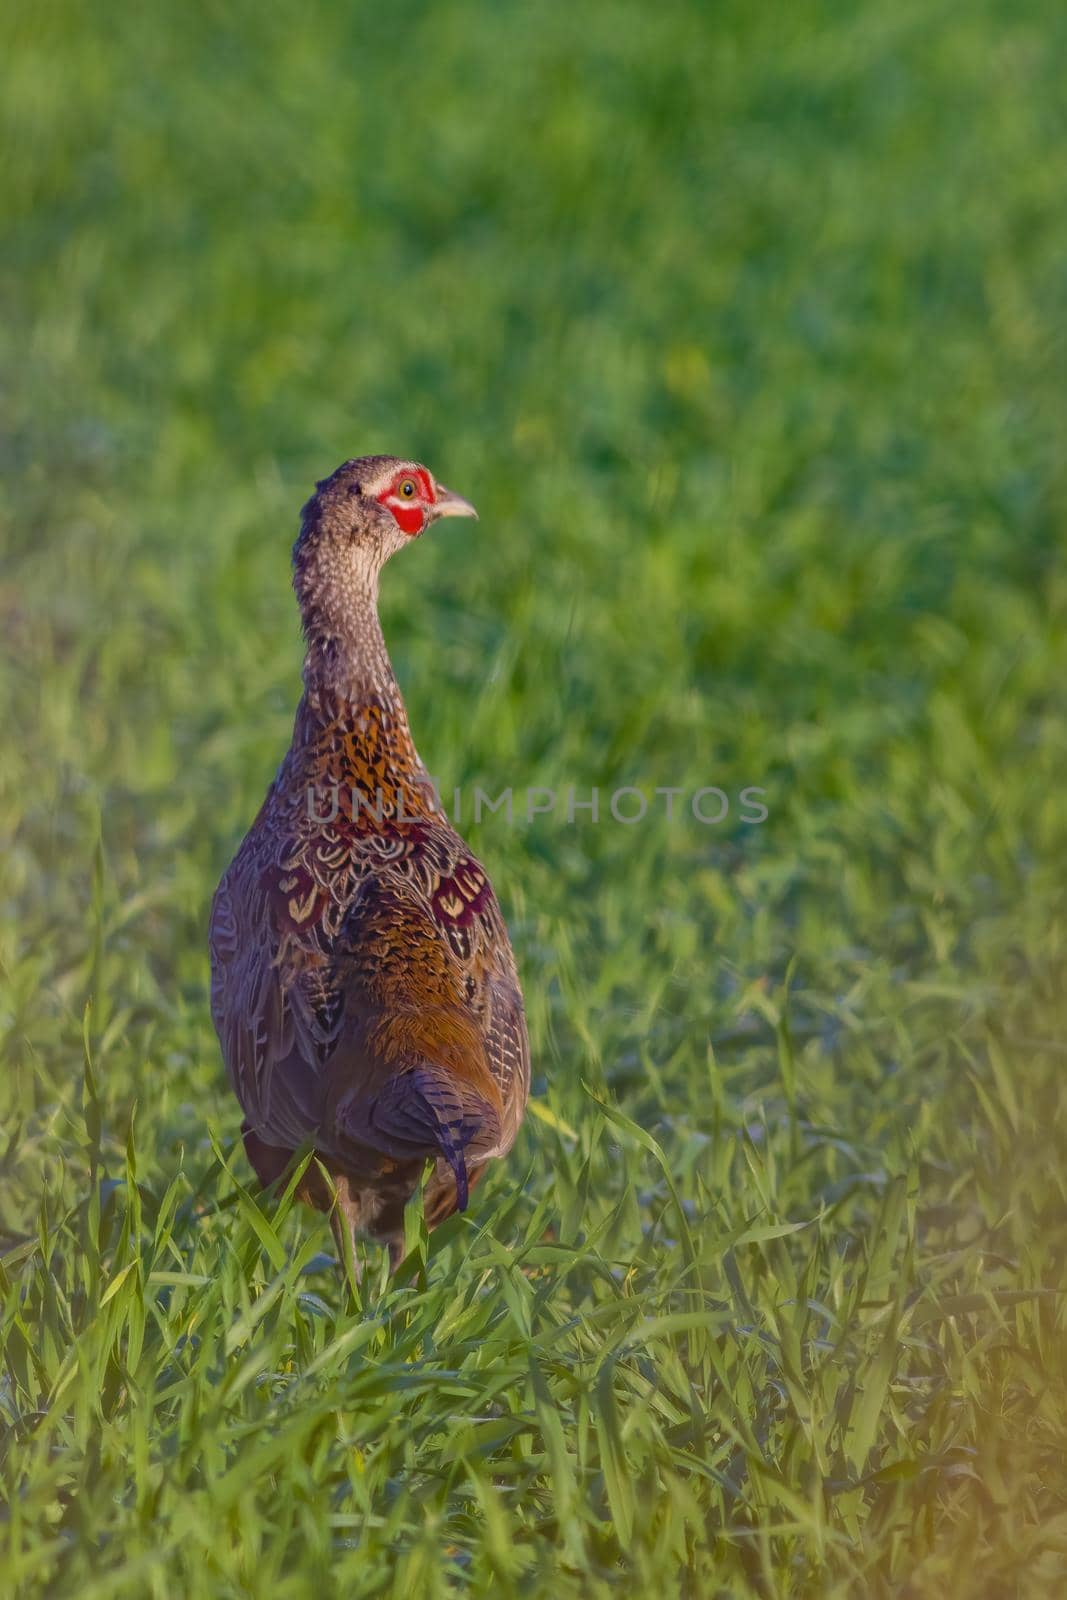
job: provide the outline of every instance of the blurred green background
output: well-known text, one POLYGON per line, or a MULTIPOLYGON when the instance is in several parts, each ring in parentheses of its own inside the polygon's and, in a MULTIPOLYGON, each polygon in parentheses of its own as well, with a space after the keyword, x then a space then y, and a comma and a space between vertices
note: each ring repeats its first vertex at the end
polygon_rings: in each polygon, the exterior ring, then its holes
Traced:
POLYGON ((1065 612, 1067 13, 1047 3, 509 3, 100 6, 56 2, 7 11, 2 48, 3 691, 0 1275, 5 1566, 13 1592, 95 1595, 402 1593, 960 1594, 1051 1593, 1067 1579, 1064 1320, 1065 612), (209 895, 285 751, 299 687, 300 641, 287 557, 310 486, 348 456, 380 451, 416 457, 479 505, 481 523, 438 530, 386 573, 382 613, 421 754, 450 788, 765 787, 768 821, 599 823, 489 818, 468 831, 505 905, 527 991, 539 1112, 464 1224, 433 1238, 427 1271, 387 1289, 374 1262, 358 1309, 313 1254, 328 1238, 307 1215, 272 1224, 254 1203, 206 1003, 209 895))

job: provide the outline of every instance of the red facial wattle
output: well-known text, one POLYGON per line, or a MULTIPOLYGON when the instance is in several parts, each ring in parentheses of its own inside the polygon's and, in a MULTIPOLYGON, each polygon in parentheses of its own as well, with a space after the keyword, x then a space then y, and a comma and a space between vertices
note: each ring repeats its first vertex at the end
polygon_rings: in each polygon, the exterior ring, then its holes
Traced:
POLYGON ((379 503, 389 510, 403 533, 411 538, 422 532, 426 524, 427 508, 434 503, 436 496, 433 483, 425 469, 402 471, 377 498, 379 503), (413 492, 405 495, 404 490, 405 485, 413 485, 413 492))
POLYGON ((422 531, 425 521, 425 510, 416 500, 410 503, 398 505, 390 504, 389 507, 402 531, 409 536, 415 536, 422 531))

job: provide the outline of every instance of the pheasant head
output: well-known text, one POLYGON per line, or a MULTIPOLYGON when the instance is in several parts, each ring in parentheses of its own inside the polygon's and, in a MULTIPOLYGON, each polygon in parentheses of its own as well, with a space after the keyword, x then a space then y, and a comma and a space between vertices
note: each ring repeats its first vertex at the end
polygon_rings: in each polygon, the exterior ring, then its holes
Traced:
POLYGON ((387 559, 442 517, 478 517, 473 504, 436 481, 429 469, 417 462, 386 456, 371 456, 347 461, 316 486, 316 491, 303 508, 300 534, 293 549, 294 583, 310 652, 348 660, 357 667, 359 654, 367 656, 370 668, 382 668, 376 610, 379 574, 387 559))
POLYGON ((303 508, 301 532, 293 552, 298 578, 315 553, 331 547, 352 566, 375 575, 387 559, 410 540, 421 535, 433 522, 443 517, 478 517, 472 503, 438 483, 428 469, 419 463, 386 456, 372 456, 348 461, 316 485, 316 491, 303 508))

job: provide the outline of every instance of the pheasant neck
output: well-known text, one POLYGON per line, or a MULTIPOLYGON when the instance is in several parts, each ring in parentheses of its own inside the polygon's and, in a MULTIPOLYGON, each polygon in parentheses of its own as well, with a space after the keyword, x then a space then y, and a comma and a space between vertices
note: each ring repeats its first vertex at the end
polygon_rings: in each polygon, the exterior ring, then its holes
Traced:
POLYGON ((376 584, 345 592, 343 607, 305 612, 305 629, 308 643, 303 672, 305 690, 297 720, 298 737, 315 742, 323 728, 341 725, 357 731, 366 725, 368 712, 388 736, 389 765, 399 772, 422 770, 411 737, 403 698, 392 667, 379 620, 376 584))
POLYGON ((341 604, 316 606, 305 612, 306 653, 303 675, 307 693, 356 700, 367 694, 400 698, 378 616, 376 586, 349 590, 339 597, 341 604))

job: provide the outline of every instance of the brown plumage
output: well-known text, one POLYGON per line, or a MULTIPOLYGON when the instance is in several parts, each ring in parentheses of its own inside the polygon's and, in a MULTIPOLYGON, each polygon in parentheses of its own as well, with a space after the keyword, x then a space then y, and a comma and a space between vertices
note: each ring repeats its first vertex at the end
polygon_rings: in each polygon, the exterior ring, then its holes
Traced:
MULTIPOLYGON (((490 1159, 509 1151, 524 1114, 529 1085, 529 1055, 521 992, 506 929, 485 872, 435 804, 428 777, 415 749, 377 616, 378 575, 388 557, 442 516, 475 515, 473 506, 436 483, 426 468, 385 456, 345 462, 307 503, 294 553, 294 580, 307 642, 304 685, 290 748, 256 819, 216 890, 211 919, 212 1013, 233 1087, 243 1109, 246 1153, 264 1185, 279 1180, 299 1148, 311 1144, 336 1189, 335 1232, 364 1233, 388 1246, 394 1266, 403 1254, 403 1210, 429 1158, 436 1163, 424 1195, 430 1227, 460 1208, 490 1159)), ((314 1162, 303 1180, 302 1198, 326 1210, 333 1200, 314 1162)))

